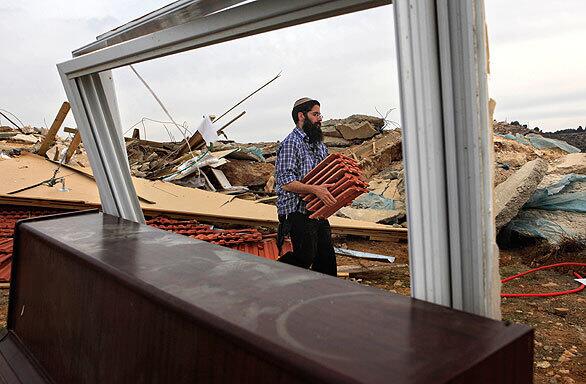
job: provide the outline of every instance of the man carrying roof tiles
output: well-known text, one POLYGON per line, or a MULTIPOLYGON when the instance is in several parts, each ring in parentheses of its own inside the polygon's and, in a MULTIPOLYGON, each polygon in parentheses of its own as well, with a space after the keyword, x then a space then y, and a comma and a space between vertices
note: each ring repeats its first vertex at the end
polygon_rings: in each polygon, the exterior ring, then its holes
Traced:
POLYGON ((326 206, 333 206, 337 201, 326 188, 330 185, 311 185, 300 182, 305 175, 328 155, 327 147, 323 143, 323 134, 321 130, 322 116, 320 112, 320 102, 309 98, 303 98, 295 101, 292 112, 292 118, 296 125, 292 132, 283 140, 277 152, 276 169, 275 174, 279 222, 278 245, 280 250, 285 235, 290 235, 293 247, 293 252, 288 252, 279 258, 279 261, 304 268, 310 268, 315 271, 334 276, 337 274, 336 261, 331 234, 331 229, 327 219, 310 219, 303 196, 314 193, 326 206))

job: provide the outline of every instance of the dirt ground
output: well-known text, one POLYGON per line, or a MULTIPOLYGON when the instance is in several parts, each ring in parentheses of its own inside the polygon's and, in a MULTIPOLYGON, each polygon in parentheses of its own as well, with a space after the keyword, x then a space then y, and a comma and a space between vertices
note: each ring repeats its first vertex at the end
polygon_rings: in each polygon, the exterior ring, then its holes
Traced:
MULTIPOLYGON (((535 329, 535 339, 534 380, 535 384, 571 384, 586 383, 586 289, 578 293, 548 298, 503 298, 502 304, 503 321, 526 324, 535 329)), ((393 256, 397 259, 392 264, 338 256, 339 277, 362 284, 381 288, 391 292, 406 295, 410 294, 409 282, 408 247, 407 243, 389 243, 368 241, 356 238, 335 239, 337 246, 357 250, 393 256)), ((520 293, 561 291, 578 287, 569 270, 559 268, 554 270, 545 270, 516 279, 503 285, 502 292, 520 293)), ((531 248, 501 251, 501 274, 503 278, 531 269, 536 256, 543 256, 539 249, 531 248)), ((542 265, 560 261, 586 261, 586 253, 582 251, 566 253, 563 260, 539 260, 542 265)), ((8 302, 8 289, 1 289, 0 294, 0 323, 5 324, 8 302)), ((586 268, 582 268, 581 272, 586 276, 586 268)))
MULTIPOLYGON (((586 289, 578 293, 553 297, 503 298, 501 307, 503 320, 528 325, 535 329, 534 378, 535 384, 557 384, 586 383, 586 289)), ((394 264, 338 257, 339 269, 343 278, 405 295, 410 295, 407 244, 382 243, 359 240, 352 241, 346 240, 337 244, 352 249, 378 253, 397 257, 394 264), (351 271, 345 276, 344 270, 351 271)), ((502 292, 511 293, 539 293, 573 289, 579 286, 569 268, 558 268, 536 272, 503 284, 502 292)), ((546 253, 536 246, 513 250, 504 250, 500 252, 501 264, 500 271, 503 278, 543 265, 564 261, 586 262, 586 252, 582 250, 565 252, 563 257, 553 260, 545 258, 546 253)), ((577 269, 585 278, 586 268, 577 269)))

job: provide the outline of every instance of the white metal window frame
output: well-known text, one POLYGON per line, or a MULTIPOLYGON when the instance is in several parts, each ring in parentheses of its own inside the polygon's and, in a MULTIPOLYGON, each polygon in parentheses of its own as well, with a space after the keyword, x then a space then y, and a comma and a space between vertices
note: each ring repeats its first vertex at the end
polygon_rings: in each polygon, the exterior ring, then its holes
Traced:
MULTIPOLYGON (((484 14, 484 0, 395 0, 396 33, 400 83, 404 155, 408 202, 409 248, 413 297, 495 318, 499 317, 498 285, 492 197, 491 137, 488 127, 484 14)), ((131 179, 110 69, 115 68, 264 32, 388 4, 391 0, 305 0, 285 1, 261 0, 210 14, 223 5, 232 5, 238 1, 182 0, 101 36, 98 41, 75 51, 76 57, 57 66, 97 182, 104 212, 138 222, 145 222, 131 179), (199 5, 205 5, 201 13, 175 20, 172 13, 199 5), (147 25, 156 30, 145 35, 140 29, 147 25), (156 23, 164 17, 166 23, 156 23)))

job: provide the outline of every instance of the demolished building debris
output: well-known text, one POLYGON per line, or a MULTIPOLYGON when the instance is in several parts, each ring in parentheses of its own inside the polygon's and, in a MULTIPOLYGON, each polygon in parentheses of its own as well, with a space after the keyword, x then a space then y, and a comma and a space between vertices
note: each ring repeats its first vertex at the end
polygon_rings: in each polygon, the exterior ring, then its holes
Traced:
MULTIPOLYGON (((230 141, 220 141, 214 144, 212 149, 202 148, 178 157, 177 150, 182 144, 173 142, 158 142, 127 137, 126 144, 131 170, 139 184, 144 184, 148 178, 153 181, 151 189, 160 188, 161 178, 181 186, 221 192, 227 197, 217 198, 218 203, 210 207, 224 208, 228 217, 233 205, 243 200, 259 201, 261 205, 274 204, 274 161, 279 142, 263 142, 243 144, 230 141), (187 168, 189 172, 181 174, 187 168)), ((362 175, 368 183, 365 188, 369 191, 350 205, 337 210, 334 216, 406 228, 406 205, 400 129, 386 129, 384 119, 363 115, 353 115, 347 118, 323 121, 324 137, 339 140, 329 147, 330 151, 350 158, 361 170, 362 175)), ((504 228, 516 216, 529 207, 521 208, 538 188, 534 181, 540 179, 542 188, 560 181, 565 174, 585 174, 586 154, 578 152, 569 153, 563 149, 564 145, 540 148, 532 143, 531 138, 524 138, 514 125, 496 122, 494 143, 495 149, 496 220, 498 229, 504 228), (524 178, 514 174, 529 162, 536 162, 541 165, 532 171, 542 176, 524 178), (501 198, 506 190, 523 198, 505 199, 501 198), (542 169, 546 162, 547 170, 542 169)), ((22 151, 36 153, 49 130, 27 127, 20 129, 1 126, 0 159, 20 158, 22 151)), ((69 138, 64 140, 57 135, 45 156, 56 161, 71 144, 74 129, 68 128, 69 138)), ((80 172, 92 174, 82 144, 78 145, 68 165, 80 172)), ((181 212, 198 218, 215 216, 177 205, 166 211, 181 212)), ((147 212, 157 214, 161 204, 149 204, 146 189, 139 194, 147 212)), ((86 196, 79 196, 81 201, 88 202, 90 206, 97 206, 99 199, 95 196, 85 201, 86 196)), ((244 223, 265 223, 271 220, 241 218, 244 223)), ((57 202, 63 197, 63 192, 51 197, 57 202)), ((164 184, 165 195, 170 196, 169 186, 164 184)), ((25 185, 16 183, 20 188, 25 185)))

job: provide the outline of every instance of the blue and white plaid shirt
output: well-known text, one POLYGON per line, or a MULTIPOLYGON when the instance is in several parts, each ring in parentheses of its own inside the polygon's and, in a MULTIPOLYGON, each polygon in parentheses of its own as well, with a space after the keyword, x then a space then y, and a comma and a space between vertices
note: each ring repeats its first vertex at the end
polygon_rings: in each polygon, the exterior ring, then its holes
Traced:
POLYGON ((327 147, 322 143, 310 145, 308 135, 296 126, 293 131, 286 137, 280 145, 277 153, 276 168, 275 172, 277 199, 277 209, 279 215, 287 215, 293 212, 298 212, 307 213, 305 207, 305 203, 298 194, 284 190, 282 186, 296 180, 301 181, 306 174, 320 162, 327 157, 328 153, 327 147))

